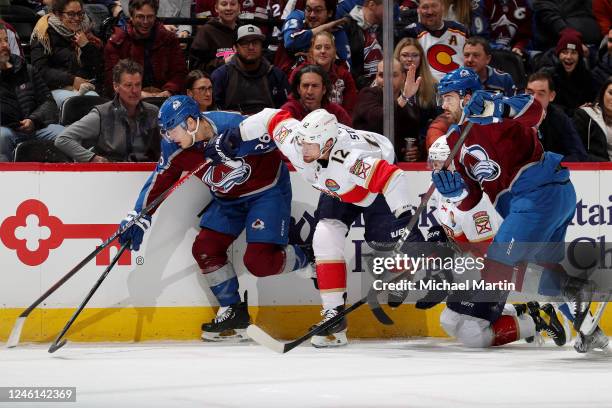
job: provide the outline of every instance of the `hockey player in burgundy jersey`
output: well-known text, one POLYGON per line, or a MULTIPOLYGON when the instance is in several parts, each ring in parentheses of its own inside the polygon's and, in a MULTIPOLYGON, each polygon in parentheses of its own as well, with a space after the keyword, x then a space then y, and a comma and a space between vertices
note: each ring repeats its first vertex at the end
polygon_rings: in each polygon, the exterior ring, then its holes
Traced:
MULTIPOLYGON (((374 249, 381 252, 394 250, 395 243, 410 220, 410 199, 416 196, 417 191, 411 191, 407 173, 394 165, 394 149, 387 138, 375 133, 353 129, 338 123, 336 117, 323 109, 314 110, 300 122, 287 111, 271 109, 266 109, 241 123, 239 131, 228 133, 224 137, 233 139, 231 147, 219 137, 219 150, 225 158, 238 157, 232 150, 245 143, 267 136, 290 161, 300 175, 322 193, 317 208, 316 216, 318 221, 313 238, 313 248, 316 261, 316 272, 323 305, 322 324, 344 310, 347 276, 344 252, 346 234, 356 218, 363 214, 365 225, 365 241, 374 249)), ((347 343, 346 335, 347 323, 343 320, 320 335, 314 336, 311 341, 315 347, 339 346, 347 343)), ((424 241, 423 235, 415 227, 408 237, 409 242, 424 241)))
MULTIPOLYGON (((574 215, 576 194, 569 178, 569 171, 560 164, 562 156, 544 151, 538 139, 536 129, 544 114, 541 106, 532 96, 520 95, 510 98, 482 91, 478 76, 471 69, 463 67, 448 74, 440 81, 439 92, 446 115, 454 124, 446 135, 450 149, 459 141, 460 124, 470 120, 474 125, 453 161, 456 170, 441 170, 432 172, 432 179, 441 195, 456 204, 459 210, 468 211, 479 203, 485 192, 504 220, 488 250, 482 274, 484 282, 495 283, 512 280, 513 273, 527 262, 556 265, 564 258, 563 243, 567 227, 574 215)), ((501 289, 496 291, 474 291, 468 299, 449 299, 447 305, 452 312, 490 321, 494 333, 493 345, 505 344, 519 334, 520 328, 513 319, 505 319, 501 314, 509 292, 501 289)), ((544 268, 540 282, 545 282, 548 293, 562 294, 574 304, 571 316, 577 329, 588 314, 589 296, 581 282, 549 268, 544 268)), ((592 341, 581 334, 580 340, 582 344, 592 341)), ((483 347, 487 343, 486 339, 480 338, 483 347)), ((590 336, 599 336, 597 331, 590 336)))
MULTIPOLYGON (((257 277, 270 276, 308 267, 310 260, 299 246, 288 245, 288 229, 290 222, 291 188, 288 171, 278 150, 272 148, 264 149, 258 139, 249 144, 243 144, 239 152, 240 158, 222 163, 209 164, 195 174, 210 187, 213 199, 204 212, 200 222, 201 230, 193 243, 192 252, 211 290, 221 307, 212 322, 204 324, 202 338, 208 340, 244 339, 249 321, 246 298, 242 302, 238 290, 238 280, 232 264, 228 261, 227 250, 232 243, 245 228, 247 247, 243 258, 246 268, 257 277)), ((209 155, 206 142, 228 129, 237 127, 244 118, 241 114, 226 112, 200 112, 197 104, 192 98, 185 96, 173 96, 164 102, 159 112, 159 126, 163 136, 161 144, 162 156, 155 169, 142 188, 134 209, 125 220, 130 219, 180 178, 182 172, 195 170, 209 155)), ((121 243, 131 240, 131 250, 138 250, 142 241, 144 232, 151 224, 151 216, 146 216, 126 231, 120 238, 121 243)))

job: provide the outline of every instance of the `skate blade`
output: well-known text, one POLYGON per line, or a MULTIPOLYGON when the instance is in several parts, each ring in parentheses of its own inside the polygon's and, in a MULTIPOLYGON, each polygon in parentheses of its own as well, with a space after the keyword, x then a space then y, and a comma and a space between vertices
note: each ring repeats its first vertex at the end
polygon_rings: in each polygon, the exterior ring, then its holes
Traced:
POLYGON ((313 336, 311 339, 311 343, 313 347, 318 348, 337 347, 346 345, 348 342, 346 335, 346 330, 326 336, 313 336))
POLYGON ((249 341, 250 339, 247 334, 245 329, 231 329, 219 333, 211 332, 207 332, 203 331, 201 337, 202 340, 208 342, 228 342, 235 343, 249 341))

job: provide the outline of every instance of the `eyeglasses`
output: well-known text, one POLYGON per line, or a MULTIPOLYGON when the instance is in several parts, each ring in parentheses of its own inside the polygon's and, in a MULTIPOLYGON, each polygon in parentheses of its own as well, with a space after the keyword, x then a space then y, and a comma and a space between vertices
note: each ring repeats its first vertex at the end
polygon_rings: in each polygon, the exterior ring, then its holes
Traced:
POLYGON ((150 21, 154 21, 156 19, 156 15, 149 15, 137 14, 133 16, 133 19, 140 22, 150 21))
POLYGON ((408 59, 416 59, 420 58, 420 54, 418 53, 402 53, 401 52, 400 57, 408 59))
POLYGON ((308 6, 306 7, 305 8, 305 14, 311 14, 309 13, 319 14, 323 13, 327 11, 325 8, 321 7, 312 8, 308 6))
POLYGON ((192 88, 191 87, 192 91, 204 92, 203 93, 211 92, 213 91, 213 87, 211 86, 200 86, 202 87, 192 88))
POLYGON ((72 11, 68 12, 62 12, 60 13, 71 19, 80 19, 84 17, 85 13, 84 11, 77 12, 73 12, 72 11))

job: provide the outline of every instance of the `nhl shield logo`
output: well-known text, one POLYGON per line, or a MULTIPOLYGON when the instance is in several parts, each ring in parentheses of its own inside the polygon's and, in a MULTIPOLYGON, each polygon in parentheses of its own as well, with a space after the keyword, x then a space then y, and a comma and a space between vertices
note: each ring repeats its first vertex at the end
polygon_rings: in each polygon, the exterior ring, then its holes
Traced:
POLYGON ((242 184, 249 179, 251 172, 251 166, 242 159, 235 160, 229 161, 214 166, 210 166, 205 173, 202 179, 207 185, 209 185, 212 192, 217 192, 223 194, 227 193, 236 185, 242 184))

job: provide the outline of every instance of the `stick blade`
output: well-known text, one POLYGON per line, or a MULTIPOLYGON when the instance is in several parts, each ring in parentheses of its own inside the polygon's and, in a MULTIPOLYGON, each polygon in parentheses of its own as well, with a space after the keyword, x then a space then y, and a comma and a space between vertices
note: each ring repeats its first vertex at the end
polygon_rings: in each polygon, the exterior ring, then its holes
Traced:
POLYGON ((51 345, 48 350, 49 353, 53 353, 66 344, 67 340, 63 339, 65 340, 62 340, 58 343, 55 342, 51 344, 51 345))
POLYGON ((251 323, 247 328, 246 332, 249 337, 259 344, 267 348, 280 354, 284 354, 287 350, 286 351, 285 343, 279 341, 275 339, 259 327, 251 323))
POLYGON ((17 346, 19 342, 22 330, 25 323, 26 317, 21 317, 21 316, 17 318, 7 342, 6 347, 9 348, 13 348, 17 346))

